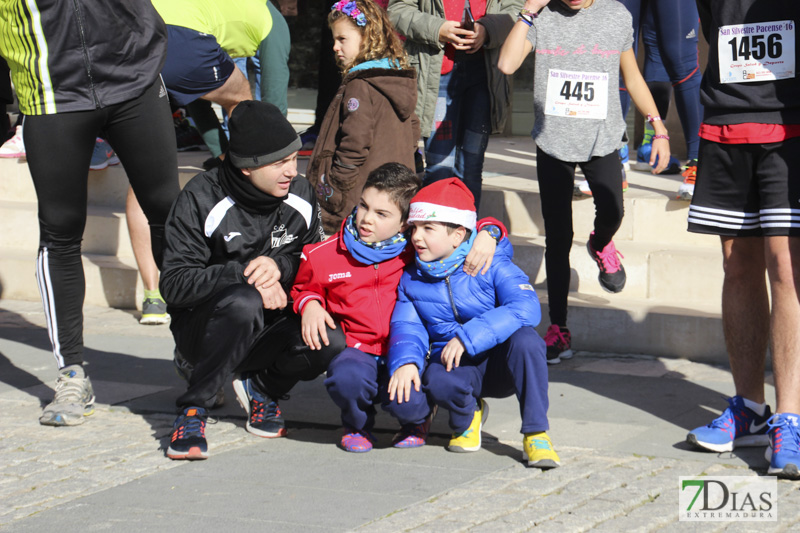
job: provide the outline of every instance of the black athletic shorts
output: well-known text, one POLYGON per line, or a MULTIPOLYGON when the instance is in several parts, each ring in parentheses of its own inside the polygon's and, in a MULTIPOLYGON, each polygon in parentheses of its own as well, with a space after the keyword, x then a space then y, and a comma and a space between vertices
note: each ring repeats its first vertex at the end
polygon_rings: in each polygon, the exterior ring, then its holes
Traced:
POLYGON ((688 215, 688 228, 691 232, 741 237, 752 236, 800 236, 800 136, 782 142, 765 144, 724 144, 700 139, 699 160, 695 189, 688 215))
POLYGON ((235 64, 229 55, 221 49, 215 37, 192 29, 167 24, 168 36, 167 58, 161 74, 173 104, 180 106, 184 106, 212 91, 222 86, 230 76, 235 68, 235 64))

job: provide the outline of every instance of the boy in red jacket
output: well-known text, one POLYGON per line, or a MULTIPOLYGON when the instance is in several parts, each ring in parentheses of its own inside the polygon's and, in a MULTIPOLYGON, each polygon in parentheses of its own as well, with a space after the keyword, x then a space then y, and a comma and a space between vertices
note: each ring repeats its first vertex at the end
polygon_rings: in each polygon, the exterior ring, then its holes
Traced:
MULTIPOLYGON (((395 447, 406 448, 424 446, 432 416, 425 394, 419 392, 401 400, 390 402, 388 398, 388 373, 385 365, 390 321, 396 299, 397 287, 404 268, 414 257, 405 234, 410 200, 421 186, 413 171, 401 164, 387 163, 370 173, 356 209, 343 223, 340 231, 322 243, 308 245, 304 248, 298 273, 291 293, 295 312, 302 316, 303 341, 314 350, 328 344, 327 328, 342 327, 348 347, 333 359, 329 367, 325 384, 333 400, 342 411, 343 433, 340 447, 351 452, 366 452, 372 449, 375 439, 371 432, 376 412, 373 404, 378 402, 402 423, 402 428, 392 441, 395 447)), ((505 228, 495 219, 483 219, 478 229, 484 229, 476 239, 476 245, 465 263, 465 271, 474 275, 489 268, 497 241, 503 236, 505 228)))

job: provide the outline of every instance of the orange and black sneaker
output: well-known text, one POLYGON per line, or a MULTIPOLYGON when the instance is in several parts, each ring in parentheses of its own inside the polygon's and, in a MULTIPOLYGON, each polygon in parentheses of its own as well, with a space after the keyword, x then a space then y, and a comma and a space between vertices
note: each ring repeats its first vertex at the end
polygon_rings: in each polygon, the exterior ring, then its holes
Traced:
POLYGON ((684 179, 678 190, 677 199, 687 201, 691 201, 694 191, 698 163, 697 159, 691 159, 684 168, 684 170, 681 175, 684 179))
POLYGON ((202 460, 208 458, 208 445, 205 436, 205 428, 208 415, 206 409, 199 407, 186 407, 175 421, 170 444, 166 454, 170 459, 202 460))

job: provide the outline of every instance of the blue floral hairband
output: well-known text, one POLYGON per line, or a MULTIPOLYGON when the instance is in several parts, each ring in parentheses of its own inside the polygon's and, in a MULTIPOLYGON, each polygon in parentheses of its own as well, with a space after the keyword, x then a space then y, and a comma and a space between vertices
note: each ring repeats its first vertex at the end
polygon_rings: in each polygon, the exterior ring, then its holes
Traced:
POLYGON ((341 12, 353 19, 354 22, 360 27, 364 27, 367 21, 365 15, 358 8, 355 0, 341 0, 332 5, 332 11, 336 10, 341 12))

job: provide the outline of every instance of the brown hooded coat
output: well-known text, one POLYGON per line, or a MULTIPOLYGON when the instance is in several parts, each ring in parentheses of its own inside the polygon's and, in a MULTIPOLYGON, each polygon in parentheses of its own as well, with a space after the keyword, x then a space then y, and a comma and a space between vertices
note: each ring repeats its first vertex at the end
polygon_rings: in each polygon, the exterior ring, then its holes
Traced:
POLYGON ((307 178, 315 189, 320 205, 324 229, 329 236, 339 230, 342 222, 359 202, 362 189, 370 172, 385 163, 398 162, 414 170, 414 155, 420 135, 419 121, 414 113, 417 95, 416 74, 413 69, 368 68, 357 70, 346 75, 324 117, 307 172, 307 178))

